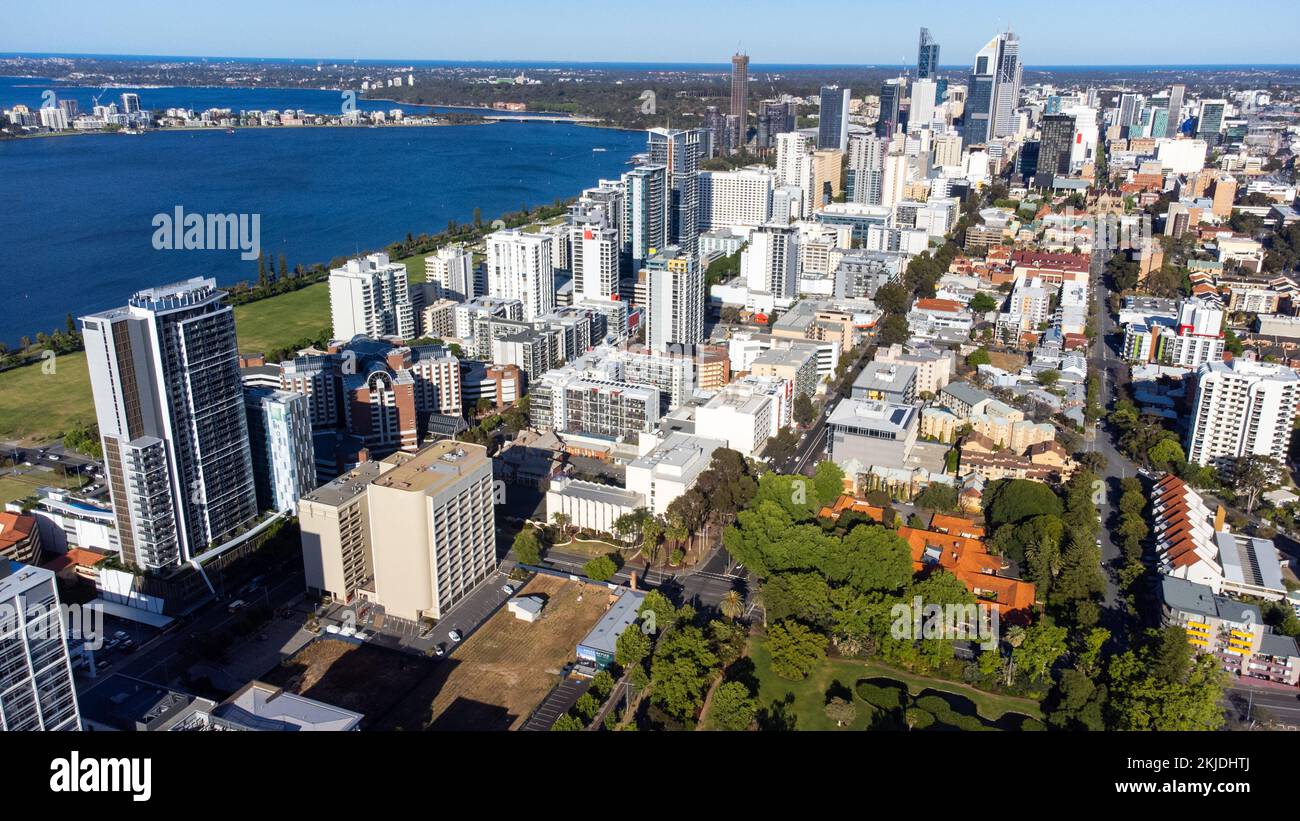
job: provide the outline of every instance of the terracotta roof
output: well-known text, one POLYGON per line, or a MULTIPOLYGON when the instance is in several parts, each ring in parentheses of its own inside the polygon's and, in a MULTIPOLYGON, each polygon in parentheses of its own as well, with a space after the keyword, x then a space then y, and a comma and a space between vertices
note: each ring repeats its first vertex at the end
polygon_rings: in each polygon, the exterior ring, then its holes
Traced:
MULTIPOLYGON (((993 594, 992 602, 1000 614, 1025 613, 1035 603, 1036 593, 1033 583, 997 575, 1003 564, 1002 558, 989 554, 983 540, 938 531, 903 527, 898 532, 909 544, 912 553, 914 570, 920 572, 937 565, 950 572, 977 596, 993 594)), ((970 521, 951 516, 952 521, 970 521)))

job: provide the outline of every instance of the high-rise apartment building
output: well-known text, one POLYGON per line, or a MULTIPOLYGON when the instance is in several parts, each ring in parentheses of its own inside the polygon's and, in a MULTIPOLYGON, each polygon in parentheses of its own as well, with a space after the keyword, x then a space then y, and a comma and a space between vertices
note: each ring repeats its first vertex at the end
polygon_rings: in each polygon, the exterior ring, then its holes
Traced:
POLYGON ((695 254, 670 245, 648 260, 645 267, 648 280, 647 295, 647 343, 653 350, 663 352, 675 345, 697 345, 704 339, 703 325, 706 297, 703 274, 695 254))
POLYGON ((776 173, 766 168, 744 168, 731 171, 705 171, 700 173, 701 230, 712 231, 720 228, 753 227, 767 222, 770 216, 772 192, 776 186, 776 173))
POLYGON ((846 192, 846 201, 871 205, 879 205, 881 201, 885 155, 889 146, 888 140, 867 133, 855 133, 850 139, 847 157, 846 192))
POLYGON ((373 337, 395 336, 411 340, 417 335, 415 306, 412 301, 405 264, 391 263, 386 253, 375 253, 367 256, 348 260, 344 267, 331 270, 329 280, 333 339, 349 340, 358 335, 373 337))
POLYGON ((504 229, 491 234, 486 238, 488 295, 498 298, 519 300, 523 306, 523 319, 529 321, 550 312, 554 308, 555 290, 552 257, 552 236, 540 233, 528 233, 518 229, 504 229))
POLYGON ((1279 465, 1285 464, 1300 395, 1300 377, 1290 368, 1282 365, 1250 361, 1239 358, 1229 358, 1225 361, 1212 361, 1201 365, 1196 372, 1194 409, 1190 418, 1186 452, 1189 462, 1225 468, 1236 457, 1255 455, 1271 458, 1279 465))
POLYGON ((478 295, 475 286, 475 277, 472 253, 461 244, 453 243, 439 247, 436 253, 428 255, 425 260, 426 282, 436 285, 436 298, 465 302, 478 295))
POLYGON ((573 225, 569 226, 573 291, 575 299, 606 299, 619 294, 620 263, 620 233, 613 227, 605 225, 603 220, 577 217, 573 225))
POLYGON ((621 229, 622 253, 626 262, 624 267, 634 273, 642 268, 646 260, 659 249, 667 246, 668 215, 666 210, 668 202, 666 168, 661 165, 643 165, 625 173, 622 178, 625 191, 623 202, 624 209, 621 229))
POLYGON ((1182 109, 1185 90, 1185 84, 1174 84, 1171 88, 1169 97, 1167 125, 1166 130, 1163 135, 1152 135, 1156 136, 1164 136, 1168 138, 1174 138, 1179 134, 1182 124, 1182 109))
POLYGON ((82 728, 55 573, 0 557, 0 731, 74 731, 82 728))
POLYGON ((196 278, 179 283, 140 291, 123 307, 82 317, 83 335, 109 487, 124 562, 146 569, 171 568, 191 559, 253 519, 258 513, 233 315, 214 279, 196 278))
POLYGON ((753 231, 748 246, 741 253, 741 273, 751 291, 769 294, 778 299, 792 299, 796 294, 798 278, 799 236, 797 228, 789 225, 765 225, 753 231))
POLYGON ((701 129, 682 130, 661 128, 655 128, 648 131, 648 151, 651 164, 664 166, 666 170, 668 242, 680 247, 683 252, 694 256, 698 248, 699 220, 699 183, 698 176, 706 132, 701 129))
POLYGON ((300 498, 315 488, 316 479, 310 404, 306 396, 295 392, 262 388, 248 388, 244 392, 255 484, 260 509, 294 513, 300 498))
POLYGON ((851 94, 850 89, 832 85, 821 87, 817 148, 822 149, 836 149, 842 151, 847 150, 848 130, 848 118, 851 94))

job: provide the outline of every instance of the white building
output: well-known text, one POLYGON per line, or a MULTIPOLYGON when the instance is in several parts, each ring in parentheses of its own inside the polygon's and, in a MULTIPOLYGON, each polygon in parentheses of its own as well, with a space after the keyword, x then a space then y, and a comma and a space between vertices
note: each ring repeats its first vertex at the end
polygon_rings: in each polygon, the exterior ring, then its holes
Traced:
POLYGON ((82 729, 66 635, 69 626, 63 623, 55 574, 51 571, 0 558, 0 657, 0 731, 73 731, 82 729))
POLYGON ((750 291, 770 294, 778 301, 785 300, 787 304, 795 296, 798 277, 799 243, 798 232, 794 227, 785 225, 765 225, 751 233, 749 245, 741 252, 741 275, 750 291))
POLYGON ((729 384, 696 410, 696 435, 704 438, 725 441, 728 447, 747 456, 758 456, 769 438, 788 422, 788 413, 793 397, 793 385, 786 380, 749 377, 729 384))
POLYGON ((772 192, 777 183, 777 174, 766 167, 740 169, 732 171, 704 171, 699 174, 701 231, 710 231, 723 228, 752 228, 766 223, 770 219, 772 192))
POLYGON ((375 253, 365 257, 348 260, 344 267, 331 270, 329 280, 333 339, 348 340, 360 335, 376 338, 393 335, 406 339, 414 339, 417 333, 415 307, 412 301, 405 264, 391 263, 387 254, 375 253))
POLYGON ((1188 461, 1198 464, 1222 467, 1236 457, 1251 455, 1269 457, 1281 465, 1285 464, 1300 395, 1300 377, 1290 367, 1232 358, 1227 361, 1211 361, 1200 366, 1196 373, 1196 395, 1186 450, 1188 461))
POLYGON ((698 344, 704 340, 705 282, 704 273, 694 255, 683 253, 673 245, 650 257, 645 266, 648 281, 646 310, 648 327, 646 334, 647 344, 654 350, 663 352, 675 345, 681 346, 698 344))
POLYGON ((627 490, 638 494, 643 500, 640 504, 656 515, 663 515, 672 502, 693 487, 700 473, 709 467, 714 451, 728 445, 724 440, 705 438, 675 431, 651 450, 629 463, 626 469, 627 490))
POLYGON ((487 258, 487 280, 488 294, 493 297, 519 300, 523 306, 523 319, 530 321, 551 311, 554 307, 555 291, 552 258, 552 236, 540 233, 528 233, 518 229, 505 229, 491 234, 486 238, 487 258))
POLYGON ((472 253, 459 243, 441 246, 437 252, 425 258, 426 281, 436 286, 436 296, 440 299, 448 299, 458 302, 464 302, 474 298, 477 294, 475 287, 475 279, 472 253))

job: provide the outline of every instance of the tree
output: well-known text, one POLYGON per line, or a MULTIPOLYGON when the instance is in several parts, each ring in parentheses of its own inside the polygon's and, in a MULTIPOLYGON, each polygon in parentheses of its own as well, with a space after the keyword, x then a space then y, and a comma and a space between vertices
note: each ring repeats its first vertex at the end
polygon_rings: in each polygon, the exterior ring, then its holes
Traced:
POLYGON ((616 640, 615 661, 620 667, 629 668, 638 665, 650 654, 652 647, 650 637, 643 632, 640 624, 635 622, 627 626, 616 640))
POLYGON ((1154 467, 1163 470, 1168 470, 1171 465, 1186 461, 1184 451, 1176 439, 1172 438, 1164 438, 1147 450, 1147 458, 1154 467))
POLYGON ((551 727, 551 731, 581 731, 585 729, 585 724, 578 718, 568 713, 566 713, 558 718, 551 727))
POLYGON ((1228 477, 1234 490, 1244 498, 1246 513, 1252 512, 1266 486, 1273 481, 1277 473, 1277 463, 1269 457, 1260 455, 1247 455, 1234 458, 1229 464, 1228 477))
POLYGON ((932 482, 918 494, 913 501, 917 507, 930 510, 944 512, 951 512, 957 508, 958 501, 956 489, 951 485, 938 482, 932 482))
POLYGON ((986 313, 999 309, 999 302, 987 293, 981 291, 974 296, 969 304, 970 310, 976 313, 986 313))
POLYGON ((571 522, 571 517, 562 512, 558 511, 552 514, 552 520, 555 525, 560 531, 562 535, 567 535, 568 527, 571 522))
POLYGON ((771 657, 771 668, 778 676, 791 680, 802 680, 825 656, 827 638, 796 621, 786 620, 774 624, 769 630, 765 645, 771 657))
POLYGON ((888 314, 881 323, 877 339, 881 345, 887 345, 900 344, 907 341, 911 336, 911 331, 907 318, 900 314, 888 314))
POLYGON ((681 721, 692 718, 702 704, 711 671, 719 662, 707 638, 698 627, 687 625, 670 631, 664 635, 656 649, 651 667, 652 699, 665 713, 681 721))
POLYGON ((1045 387, 1052 387, 1060 380, 1060 371, 1053 369, 1040 371, 1035 377, 1035 380, 1041 385, 1045 387))
POLYGON ((733 620, 738 618, 742 615, 744 602, 743 598, 739 592, 735 590, 730 590, 725 594, 720 603, 719 607, 722 614, 727 618, 733 620))
POLYGON ((1015 669, 1032 680, 1042 680, 1048 673, 1053 665, 1066 651, 1067 631, 1065 627, 1057 627, 1047 617, 1026 629, 1024 641, 1012 651, 1012 659, 1015 669))
POLYGON ((809 427, 816 419, 817 414, 814 405, 806 393, 800 393, 796 398, 793 407, 793 415, 797 424, 804 428, 809 427))
POLYGON ((832 505, 839 496, 844 493, 844 484, 845 474, 842 468, 831 461, 827 460, 818 463, 815 469, 814 480, 814 487, 818 503, 822 505, 832 505))
POLYGON ((583 571, 586 576, 593 581, 600 582, 606 581, 615 575, 619 567, 610 555, 594 557, 583 565, 583 571))
POLYGON ((986 516, 993 530, 1004 523, 1017 523, 1037 515, 1061 515, 1063 511, 1061 501, 1048 485, 1035 481, 1018 479, 992 481, 986 488, 984 495, 986 516))
POLYGON ((753 724, 757 714, 757 703, 743 683, 737 681, 723 682, 714 692, 708 712, 708 725, 710 729, 729 731, 745 731, 753 724))
POLYGON ((1227 675, 1220 666, 1220 661, 1212 654, 1195 654, 1182 627, 1171 626, 1159 631, 1150 631, 1142 645, 1113 657, 1108 672, 1108 725, 1111 729, 1126 730, 1182 731, 1218 729, 1225 722, 1221 703, 1227 675))
POLYGON ((904 284, 897 282, 889 282, 879 287, 872 301, 887 315, 903 315, 909 310, 911 302, 911 296, 904 284))
POLYGON ((836 695, 828 701, 824 708, 825 713, 830 720, 834 721, 837 727, 842 727, 853 722, 856 717, 856 708, 854 703, 836 695))
POLYGON ((538 565, 541 560, 541 543, 532 527, 526 525, 515 537, 512 546, 517 562, 529 565, 538 565))

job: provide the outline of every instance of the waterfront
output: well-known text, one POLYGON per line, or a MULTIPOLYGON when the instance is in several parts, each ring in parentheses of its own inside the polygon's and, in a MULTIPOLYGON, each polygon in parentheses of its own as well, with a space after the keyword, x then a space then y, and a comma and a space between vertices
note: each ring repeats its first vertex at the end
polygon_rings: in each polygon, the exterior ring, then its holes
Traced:
POLYGON ((63 327, 67 312, 77 315, 122 304, 135 289, 197 275, 215 276, 222 284, 257 278, 257 262, 241 260, 239 251, 162 251, 153 249, 153 216, 182 207, 187 213, 260 214, 261 248, 274 260, 284 253, 291 267, 376 249, 407 235, 442 231, 450 220, 470 222, 477 207, 486 222, 503 212, 550 203, 624 171, 628 157, 644 148, 644 133, 561 124, 503 123, 432 128, 291 128, 155 132, 140 136, 104 135, 0 142, 0 175, 11 187, 11 207, 0 209, 0 240, 25 261, 9 268, 6 299, 0 302, 0 340, 12 345, 21 336, 63 327))

